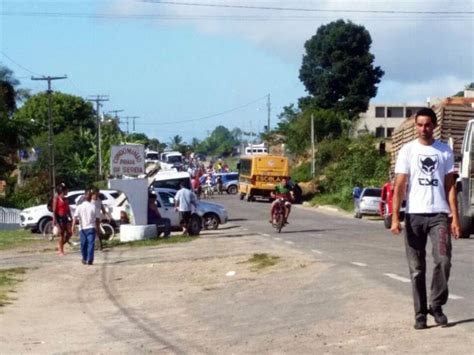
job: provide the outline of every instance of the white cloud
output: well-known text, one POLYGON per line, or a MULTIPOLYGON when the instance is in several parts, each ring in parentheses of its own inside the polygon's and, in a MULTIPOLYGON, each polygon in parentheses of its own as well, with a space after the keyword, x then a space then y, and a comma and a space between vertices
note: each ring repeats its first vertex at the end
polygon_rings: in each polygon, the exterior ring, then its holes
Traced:
MULTIPOLYGON (((376 65, 381 66, 385 73, 380 92, 386 96, 387 90, 395 84, 408 88, 400 91, 399 97, 422 92, 438 91, 438 88, 451 88, 455 84, 465 84, 474 80, 474 23, 472 14, 467 17, 459 14, 453 15, 442 15, 428 12, 451 11, 474 11, 474 0, 442 1, 372 0, 358 1, 356 8, 353 1, 338 0, 312 1, 308 0, 290 1, 275 0, 263 1, 224 0, 217 2, 213 0, 195 0, 199 3, 245 6, 287 7, 327 10, 353 10, 422 11, 426 14, 389 14, 375 13, 286 11, 209 7, 200 7, 150 3, 128 0, 123 0, 113 4, 111 11, 121 14, 156 14, 181 17, 180 21, 167 21, 156 19, 159 26, 170 26, 191 25, 204 35, 216 35, 245 40, 291 63, 299 65, 303 54, 305 41, 315 34, 318 26, 340 18, 348 19, 367 28, 373 39, 372 51, 376 57, 376 65), (236 21, 222 19, 229 16, 236 21), (276 17, 280 21, 266 21, 276 17)), ((459 91, 463 87, 457 87, 454 92, 459 91)))
POLYGON ((453 95, 462 90, 469 83, 462 79, 452 76, 442 76, 423 82, 404 82, 387 80, 380 88, 376 100, 373 102, 384 103, 392 102, 410 104, 417 104, 424 103, 429 97, 432 103, 438 98, 442 98, 453 95))

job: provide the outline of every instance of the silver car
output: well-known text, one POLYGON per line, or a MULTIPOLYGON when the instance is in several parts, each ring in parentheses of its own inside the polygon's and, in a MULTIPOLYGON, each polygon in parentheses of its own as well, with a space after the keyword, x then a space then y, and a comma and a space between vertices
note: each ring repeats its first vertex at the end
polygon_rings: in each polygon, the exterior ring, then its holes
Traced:
POLYGON ((379 215, 379 207, 381 200, 381 189, 373 187, 366 187, 358 194, 354 194, 354 202, 355 206, 354 217, 357 218, 362 218, 363 215, 379 215))
MULTIPOLYGON (((217 229, 219 225, 227 223, 228 219, 228 215, 227 211, 223 205, 217 203, 207 202, 198 199, 196 213, 202 218, 203 224, 203 228, 209 230, 213 230, 217 229)), ((177 191, 173 189, 163 188, 153 189, 158 196, 157 201, 159 210, 162 217, 171 219, 171 227, 179 226, 179 215, 174 206, 174 198, 177 191)))

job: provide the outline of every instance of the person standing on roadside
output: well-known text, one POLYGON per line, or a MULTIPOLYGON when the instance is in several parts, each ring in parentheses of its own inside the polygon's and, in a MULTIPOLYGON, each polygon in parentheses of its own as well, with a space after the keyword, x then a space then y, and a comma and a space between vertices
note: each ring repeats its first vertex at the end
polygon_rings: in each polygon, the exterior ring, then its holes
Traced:
POLYGON ((87 189, 85 193, 85 200, 76 208, 73 221, 73 229, 78 220, 79 221, 80 231, 80 244, 82 259, 82 263, 85 264, 92 265, 94 261, 94 252, 96 232, 99 230, 100 216, 100 211, 92 201, 93 197, 92 195, 95 194, 94 190, 87 189))
POLYGON ((175 207, 178 212, 179 210, 180 220, 180 224, 183 230, 183 235, 187 236, 189 233, 188 231, 189 223, 193 210, 197 208, 196 203, 196 198, 194 194, 191 190, 187 189, 184 182, 180 182, 180 190, 176 193, 175 198, 175 207))
POLYGON ((157 235, 160 233, 162 228, 164 233, 164 238, 170 238, 171 222, 169 218, 163 218, 160 213, 157 206, 156 201, 157 203, 157 197, 155 193, 149 192, 148 197, 147 219, 148 224, 155 224, 157 229, 157 235))
POLYGON ((433 109, 423 108, 416 113, 415 122, 418 138, 402 147, 398 155, 395 170, 396 175, 393 198, 393 210, 391 232, 396 235, 401 233, 399 214, 402 201, 406 193, 405 246, 413 292, 415 316, 415 329, 427 329, 427 313, 431 314, 438 325, 446 325, 448 320, 442 309, 448 299, 448 280, 450 275, 451 261, 451 234, 455 239, 459 239, 460 231, 455 185, 453 152, 449 146, 434 139, 433 134, 438 121, 433 109), (427 304, 426 277, 426 246, 428 236, 431 240, 434 265, 429 303, 429 309, 427 304))
POLYGON ((58 252, 60 256, 64 256, 64 244, 69 243, 69 240, 72 234, 71 223, 71 213, 69 203, 66 196, 68 192, 68 188, 64 183, 60 183, 56 188, 56 195, 53 201, 53 226, 58 227, 59 229, 58 248, 58 252))

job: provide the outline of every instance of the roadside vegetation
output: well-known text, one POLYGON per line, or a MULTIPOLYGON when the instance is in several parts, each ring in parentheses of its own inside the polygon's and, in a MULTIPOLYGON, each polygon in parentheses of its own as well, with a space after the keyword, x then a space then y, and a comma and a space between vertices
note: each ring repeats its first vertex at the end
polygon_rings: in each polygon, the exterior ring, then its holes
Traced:
POLYGON ((38 249, 43 247, 49 243, 42 239, 40 234, 35 234, 28 230, 17 229, 15 230, 0 230, 0 250, 5 250, 22 248, 29 249, 34 248, 38 249))
POLYGON ((255 272, 263 269, 266 268, 276 265, 282 259, 278 256, 273 256, 266 253, 255 253, 252 257, 247 260, 247 262, 251 264, 250 270, 255 272))
POLYGON ((159 238, 143 240, 126 242, 121 242, 115 239, 110 241, 103 241, 104 248, 127 247, 138 248, 143 247, 158 246, 163 245, 183 243, 191 242, 198 239, 198 237, 179 235, 174 235, 169 238, 159 238))
POLYGON ((13 295, 16 285, 23 280, 23 278, 27 270, 26 268, 12 268, 8 269, 0 269, 0 308, 5 306, 10 303, 14 300, 13 295))

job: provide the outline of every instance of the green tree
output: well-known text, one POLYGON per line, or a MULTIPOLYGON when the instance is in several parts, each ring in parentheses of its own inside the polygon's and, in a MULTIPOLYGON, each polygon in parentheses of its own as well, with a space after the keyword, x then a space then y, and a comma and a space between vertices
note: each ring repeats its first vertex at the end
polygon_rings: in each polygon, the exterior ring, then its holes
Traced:
POLYGON ((302 107, 310 105, 325 109, 334 109, 340 112, 348 112, 351 119, 355 119, 359 113, 367 110, 369 101, 377 92, 377 85, 384 73, 378 66, 374 66, 374 56, 369 52, 372 41, 370 34, 363 26, 357 25, 349 21, 339 20, 319 27, 316 34, 305 43, 305 52, 300 70, 299 77, 311 96, 300 101, 302 107))
POLYGON ((16 110, 17 106, 17 102, 27 95, 27 91, 18 88, 19 82, 14 76, 13 72, 7 67, 0 65, 0 151, 0 180, 9 180, 11 173, 15 168, 17 151, 20 147, 21 143, 21 132, 18 126, 12 120, 12 116, 16 110))
POLYGON ((176 135, 170 138, 169 147, 174 151, 178 151, 182 153, 183 154, 185 154, 187 150, 187 146, 183 139, 180 135, 176 135))
POLYGON ((232 132, 225 127, 220 125, 215 128, 209 137, 202 141, 198 147, 197 146, 196 152, 206 154, 204 155, 219 156, 228 156, 232 154, 233 148, 239 144, 239 140, 238 136, 241 134, 240 130, 236 132, 235 128, 232 132))
MULTIPOLYGON (((51 95, 51 105, 53 133, 56 134, 69 128, 74 129, 85 128, 96 132, 96 116, 92 104, 80 97, 59 92, 53 92, 51 95)), ((24 128, 23 133, 26 137, 34 136, 39 131, 47 129, 48 123, 48 94, 44 92, 32 96, 26 101, 22 107, 15 112, 14 119, 16 124, 24 128)))

